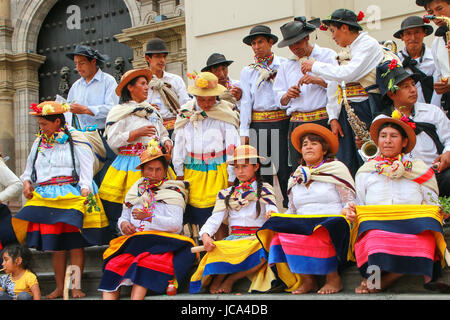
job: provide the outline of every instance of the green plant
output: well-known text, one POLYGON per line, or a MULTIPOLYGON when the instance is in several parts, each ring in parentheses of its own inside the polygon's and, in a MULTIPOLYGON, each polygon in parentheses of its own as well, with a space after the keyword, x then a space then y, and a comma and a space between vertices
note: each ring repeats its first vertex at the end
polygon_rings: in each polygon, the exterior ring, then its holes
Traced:
POLYGON ((438 197, 438 201, 437 201, 432 198, 430 193, 429 193, 431 201, 435 204, 440 207, 445 214, 450 214, 450 198, 448 197, 438 197))
POLYGON ((100 211, 100 208, 92 193, 88 194, 86 204, 88 214, 93 212, 93 210, 98 211, 100 211))

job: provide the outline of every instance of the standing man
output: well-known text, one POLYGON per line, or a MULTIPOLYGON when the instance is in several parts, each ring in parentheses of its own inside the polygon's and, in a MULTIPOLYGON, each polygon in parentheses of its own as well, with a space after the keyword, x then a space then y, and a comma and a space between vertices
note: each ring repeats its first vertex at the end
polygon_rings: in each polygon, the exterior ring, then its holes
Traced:
MULTIPOLYGON (((441 19, 436 19, 432 21, 438 26, 438 28, 435 33, 436 37, 433 42, 432 47, 432 54, 435 62, 436 68, 434 83, 434 90, 437 95, 442 95, 441 104, 439 104, 447 113, 447 117, 450 117, 450 113, 448 111, 450 108, 450 86, 449 79, 450 75, 449 54, 447 46, 448 40, 446 34, 449 29, 446 21, 441 19)), ((434 15, 438 17, 450 17, 450 0, 416 0, 416 4, 423 7, 429 15, 434 15)))
POLYGON ((105 73, 101 70, 101 66, 110 58, 87 46, 81 45, 77 45, 74 52, 65 55, 75 62, 76 69, 81 77, 72 86, 68 94, 67 100, 70 104, 70 113, 65 113, 66 122, 77 129, 84 130, 96 127, 99 133, 102 138, 106 153, 103 169, 95 175, 94 180, 99 186, 108 168, 115 158, 115 154, 109 147, 103 135, 107 116, 110 110, 119 103, 119 98, 115 92, 117 85, 115 78, 109 74, 105 73))
POLYGON ((225 59, 227 58, 224 55, 219 53, 214 53, 207 59, 206 66, 200 72, 210 72, 217 76, 219 83, 227 89, 219 98, 230 102, 235 105, 238 110, 240 107, 240 102, 242 95, 242 91, 240 87, 240 81, 229 78, 228 73, 228 68, 234 61, 225 59))
POLYGON ((403 66, 408 72, 419 74, 423 77, 417 82, 418 96, 418 102, 435 104, 440 106, 441 95, 435 95, 435 99, 432 101, 434 90, 434 81, 433 76, 436 68, 431 50, 423 43, 424 38, 433 33, 433 27, 424 23, 423 18, 418 16, 410 16, 403 20, 401 24, 401 29, 394 33, 394 37, 403 41, 405 45, 404 49, 400 51, 398 55, 403 66))
POLYGON ((148 42, 145 57, 149 67, 153 74, 153 78, 149 84, 148 102, 157 107, 164 120, 164 126, 168 131, 170 136, 172 135, 177 114, 179 113, 180 107, 189 101, 190 99, 187 93, 185 82, 183 80, 180 76, 165 71, 169 51, 164 41, 159 38, 154 38, 148 42))
POLYGON ((317 76, 311 73, 303 74, 301 70, 301 61, 308 59, 313 59, 317 61, 322 61, 326 63, 337 64, 336 56, 336 52, 327 48, 322 48, 316 44, 311 44, 309 34, 316 30, 320 24, 320 18, 307 22, 304 16, 296 18, 292 21, 285 24, 280 29, 284 39, 278 45, 279 48, 288 46, 294 57, 281 64, 273 88, 275 94, 282 107, 287 110, 287 115, 290 116, 290 122, 288 135, 289 143, 289 165, 295 169, 299 164, 300 154, 294 147, 290 140, 292 131, 297 127, 305 123, 315 123, 323 126, 328 127, 328 116, 326 108, 327 104, 327 92, 328 82, 317 76))
POLYGON ((345 61, 340 61, 339 66, 319 61, 307 60, 302 63, 302 73, 312 72, 333 83, 329 84, 329 99, 334 96, 332 88, 338 89, 339 95, 338 101, 330 105, 328 110, 334 112, 329 112, 330 125, 334 134, 338 136, 340 145, 337 158, 346 164, 353 176, 364 162, 359 155, 355 140, 355 135, 347 119, 347 113, 345 108, 341 108, 342 98, 342 91, 341 84, 344 80, 346 84, 346 93, 351 106, 359 119, 361 119, 369 129, 375 113, 381 112, 379 103, 375 103, 375 99, 379 99, 379 91, 376 84, 376 68, 384 59, 383 50, 376 39, 368 35, 358 23, 364 17, 362 12, 357 16, 353 11, 346 9, 337 9, 328 18, 322 21, 331 31, 333 40, 342 48, 350 47, 349 59, 345 61))
POLYGON ((276 171, 283 196, 283 206, 287 207, 288 203, 287 190, 287 184, 290 174, 288 163, 288 139, 289 117, 283 109, 273 93, 273 83, 280 65, 287 60, 274 54, 271 47, 278 41, 278 37, 272 33, 269 27, 262 25, 257 25, 251 29, 249 34, 242 41, 253 49, 254 55, 254 62, 242 70, 240 80, 242 92, 240 115, 240 128, 241 144, 251 144, 257 148, 259 154, 269 159, 269 163, 262 163, 262 174, 267 183, 273 184, 273 165, 276 171))

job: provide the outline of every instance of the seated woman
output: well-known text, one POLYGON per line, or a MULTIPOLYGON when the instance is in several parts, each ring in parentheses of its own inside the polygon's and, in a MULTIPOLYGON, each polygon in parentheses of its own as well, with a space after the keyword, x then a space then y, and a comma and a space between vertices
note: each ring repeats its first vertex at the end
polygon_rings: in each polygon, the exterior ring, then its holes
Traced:
POLYGON ((339 143, 335 135, 325 127, 315 124, 303 124, 295 129, 291 136, 292 143, 302 156, 300 165, 289 180, 288 186, 289 206, 286 214, 274 214, 256 234, 267 251, 269 265, 276 267, 277 273, 289 292, 296 294, 303 294, 315 291, 320 294, 331 294, 339 292, 344 288, 338 272, 338 267, 347 262, 348 250, 350 235, 350 225, 341 214, 342 209, 355 198, 354 182, 348 168, 341 162, 334 159, 339 143), (315 275, 326 275, 326 284, 319 290, 315 275))
MULTIPOLYGON (((64 114, 71 107, 51 101, 46 101, 37 106, 33 105, 31 115, 36 116, 40 129, 38 137, 32 146, 31 151, 28 157, 25 171, 20 178, 23 182, 23 192, 27 201, 25 206, 13 217, 28 222, 26 241, 27 247, 53 252, 53 262, 56 284, 56 289, 45 298, 51 299, 63 296, 64 283, 67 255, 70 251, 70 263, 78 267, 82 273, 84 262, 84 247, 107 244, 111 238, 108 234, 108 222, 96 190, 96 186, 93 180, 94 160, 94 155, 91 148, 85 143, 85 139, 80 132, 71 130, 66 124, 64 114), (85 205, 89 200, 89 206, 85 205)), ((71 295, 75 298, 85 297, 80 288, 74 288, 71 295)))
POLYGON ((426 166, 422 160, 405 161, 404 154, 414 149, 416 138, 414 131, 407 123, 393 118, 383 118, 375 121, 371 126, 370 133, 373 140, 378 146, 381 155, 370 161, 360 168, 356 175, 357 205, 352 204, 342 211, 349 220, 353 221, 352 244, 357 265, 363 277, 361 285, 355 289, 355 293, 364 294, 385 290, 404 274, 421 275, 425 276, 425 281, 429 282, 436 274, 435 262, 440 259, 442 264, 446 246, 442 233, 442 217, 437 206, 432 206, 439 192, 433 170, 426 166), (368 281, 372 274, 369 270, 370 266, 378 266, 380 273, 374 284, 368 281))
POLYGON ((275 196, 271 185, 262 181, 260 170, 260 161, 261 157, 257 155, 257 149, 246 144, 235 149, 233 158, 226 162, 233 167, 236 178, 232 187, 222 190, 218 194, 213 213, 204 224, 199 233, 207 253, 203 258, 197 271, 191 278, 191 293, 198 293, 202 286, 210 282, 210 276, 215 276, 208 291, 213 294, 231 292, 234 284, 238 280, 251 275, 260 269, 266 261, 260 243, 256 240, 245 239, 241 241, 232 241, 254 236, 256 232, 265 222, 267 212, 277 212, 275 196), (231 230, 231 235, 222 241, 214 242, 213 238, 224 221, 228 221, 228 225, 231 230))
POLYGON ((174 279, 179 284, 184 280, 195 258, 195 254, 191 253, 191 249, 195 244, 192 239, 179 235, 182 230, 183 215, 187 199, 187 191, 184 181, 166 180, 169 165, 170 155, 163 153, 160 147, 152 145, 140 155, 141 162, 136 169, 141 170, 143 177, 136 181, 127 193, 118 225, 123 235, 111 241, 110 246, 104 253, 104 272, 98 289, 103 292, 103 300, 115 300, 120 298, 120 286, 132 286, 131 299, 136 300, 143 300, 148 290, 161 294, 165 293, 169 282, 174 279))
POLYGON ((125 73, 116 89, 116 94, 121 97, 121 103, 111 109, 106 120, 105 133, 108 145, 118 155, 107 171, 100 187, 99 193, 104 205, 110 224, 115 227, 122 211, 122 206, 127 192, 136 181, 141 178, 141 170, 135 169, 139 164, 139 156, 145 149, 151 139, 155 138, 166 150, 170 155, 173 145, 164 126, 162 117, 156 109, 146 101, 148 93, 148 83, 152 78, 152 73, 147 68, 138 70, 131 70, 125 73))

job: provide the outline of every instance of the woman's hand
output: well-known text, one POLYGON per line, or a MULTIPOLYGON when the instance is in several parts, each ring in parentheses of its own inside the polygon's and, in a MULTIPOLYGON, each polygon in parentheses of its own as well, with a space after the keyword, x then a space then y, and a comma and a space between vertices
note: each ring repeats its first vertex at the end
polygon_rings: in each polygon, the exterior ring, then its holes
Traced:
POLYGON ((130 131, 129 136, 128 142, 132 142, 141 137, 147 136, 148 137, 156 136, 157 135, 157 131, 155 127, 156 126, 150 125, 146 125, 148 126, 144 126, 132 131, 130 131))
POLYGON ((125 221, 121 223, 120 227, 122 231, 122 233, 126 235, 130 235, 136 233, 136 229, 134 225, 129 222, 125 221))
POLYGON ((164 144, 165 150, 166 148, 166 153, 169 154, 171 154, 173 147, 173 145, 171 141, 169 140, 167 140, 164 144))
POLYGON ((213 242, 214 242, 214 239, 210 237, 207 233, 206 233, 202 235, 202 241, 206 251, 209 252, 213 250, 216 247, 213 242))
POLYGON ((90 191, 89 189, 84 188, 82 189, 81 190, 81 196, 83 197, 87 197, 89 195, 90 191))
POLYGON ((147 218, 149 218, 149 214, 141 210, 136 208, 137 209, 133 209, 132 213, 132 217, 136 220, 143 220, 147 218))
POLYGON ((275 213, 271 210, 270 210, 266 212, 265 215, 266 220, 269 220, 267 219, 271 218, 272 213, 275 213))
POLYGON ((24 182, 23 187, 23 191, 25 198, 29 200, 33 198, 33 193, 34 189, 31 184, 31 182, 27 180, 27 181, 24 182))
POLYGON ((348 208, 346 208, 342 209, 341 214, 345 216, 347 220, 348 220, 352 223, 355 220, 356 216, 356 208, 354 203, 349 203, 349 204, 348 208))

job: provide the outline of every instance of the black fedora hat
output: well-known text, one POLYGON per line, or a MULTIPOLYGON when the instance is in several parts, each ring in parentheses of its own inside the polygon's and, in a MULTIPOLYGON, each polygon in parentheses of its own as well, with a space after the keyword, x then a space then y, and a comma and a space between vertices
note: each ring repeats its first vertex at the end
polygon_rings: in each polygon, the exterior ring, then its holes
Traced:
POLYGON ((74 51, 74 52, 66 54, 66 56, 72 60, 73 60, 76 55, 84 56, 93 59, 95 59, 100 62, 105 62, 109 60, 109 56, 102 54, 97 50, 95 50, 88 46, 82 45, 77 45, 74 51))
POLYGON ((201 72, 204 72, 209 70, 213 67, 215 66, 222 65, 222 64, 228 66, 234 62, 235 61, 229 60, 227 60, 225 56, 223 54, 217 53, 212 53, 207 60, 206 65, 202 70, 201 68, 201 72))
POLYGON ((281 32, 283 37, 283 39, 278 45, 279 48, 289 46, 300 41, 317 29, 320 25, 320 19, 318 18, 313 20, 307 21, 305 17, 301 16, 302 17, 297 17, 292 21, 287 23, 280 27, 281 32))
POLYGON ((427 36, 433 33, 434 29, 431 25, 425 23, 422 17, 416 16, 410 16, 403 20, 401 24, 401 29, 394 33, 393 36, 396 38, 400 39, 402 34, 404 30, 411 29, 409 28, 423 27, 425 32, 427 36))
POLYGON ((394 92, 398 89, 397 85, 408 78, 412 78, 416 82, 420 80, 422 76, 420 74, 407 72, 402 66, 398 64, 398 61, 391 60, 385 62, 377 67, 377 71, 376 80, 378 87, 379 87, 383 102, 388 104, 392 101, 387 95, 388 91, 394 92))
POLYGON ((416 0, 416 5, 424 7, 429 3, 433 1, 434 0, 416 0))
POLYGON ((272 39, 273 39, 274 43, 274 44, 278 42, 278 37, 275 35, 271 33, 271 31, 270 27, 262 25, 257 25, 251 29, 249 35, 243 38, 243 42, 246 44, 250 46, 252 41, 254 37, 259 36, 267 36, 272 39))
POLYGON ((353 11, 346 9, 338 9, 333 12, 327 19, 323 19, 322 21, 325 25, 329 25, 331 22, 335 22, 345 24, 350 26, 355 27, 360 30, 364 30, 358 22, 358 17, 353 11))
POLYGON ((158 38, 153 38, 155 39, 152 39, 147 43, 145 55, 146 54, 164 53, 168 54, 169 52, 168 48, 167 48, 166 44, 162 39, 158 38))

